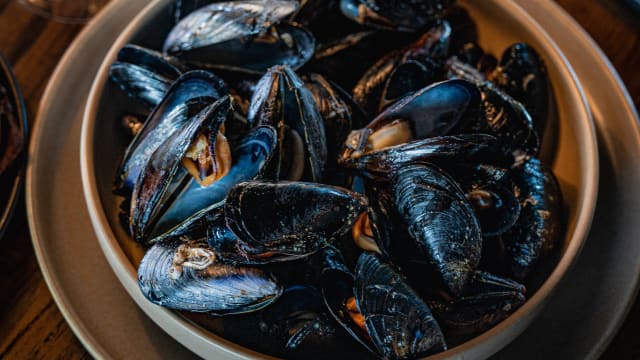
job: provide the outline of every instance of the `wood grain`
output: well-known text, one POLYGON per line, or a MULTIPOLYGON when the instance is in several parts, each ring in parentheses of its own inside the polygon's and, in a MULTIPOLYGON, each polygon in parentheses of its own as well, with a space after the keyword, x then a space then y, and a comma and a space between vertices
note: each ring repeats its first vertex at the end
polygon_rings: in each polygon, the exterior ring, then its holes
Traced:
MULTIPOLYGON (((13 359, 63 358, 68 359, 82 359, 91 357, 71 331, 52 299, 40 272, 30 240, 24 207, 20 206, 6 235, 0 242, 0 297, 0 358, 13 359)), ((6 56, 13 67, 25 98, 30 121, 36 118, 37 107, 49 77, 67 47, 71 43, 82 27, 78 25, 67 25, 49 21, 31 13, 23 8, 14 0, 0 0, 0 49, 6 56)), ((591 35, 602 48, 619 72, 629 91, 636 106, 640 106, 640 73, 637 68, 640 63, 640 15, 634 14, 618 0, 557 0, 591 35)), ((640 359, 640 344, 637 340, 637 335, 640 331, 640 302, 636 302, 627 320, 605 354, 604 359, 640 359)))

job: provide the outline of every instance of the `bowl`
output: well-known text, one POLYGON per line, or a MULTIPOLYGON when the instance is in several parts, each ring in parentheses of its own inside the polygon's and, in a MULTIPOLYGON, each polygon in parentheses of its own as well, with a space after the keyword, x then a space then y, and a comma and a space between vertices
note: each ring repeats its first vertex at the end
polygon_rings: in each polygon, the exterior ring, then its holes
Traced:
MULTIPOLYGON (((10 161, 4 171, 0 172, 0 238, 1 240, 9 224, 20 197, 22 185, 24 178, 24 169, 26 162, 26 152, 24 151, 28 138, 28 125, 26 109, 22 95, 16 79, 10 66, 4 55, 0 51, 0 85, 7 91, 6 95, 13 111, 13 115, 15 119, 16 130, 21 138, 15 145, 19 152, 17 156, 10 161)), ((2 129, 0 129, 0 148, 4 147, 7 139, 3 139, 2 129)), ((9 133, 8 129, 4 129, 5 133, 9 133)), ((4 124, 0 121, 0 128, 4 124)), ((2 150, 0 149, 0 158, 2 154, 2 150)))
MULTIPOLYGON (((562 187, 567 217, 566 235, 554 259, 546 262, 544 267, 528 285, 530 292, 528 301, 509 317, 491 329, 472 339, 445 352, 433 356, 434 359, 449 358, 485 358, 495 353, 521 333, 543 309, 554 290, 575 261, 585 241, 595 208, 598 174, 597 147, 594 128, 583 92, 571 66, 552 40, 537 23, 513 2, 499 0, 469 1, 458 1, 467 9, 478 25, 480 44, 492 54, 501 54, 503 49, 516 41, 524 41, 534 46, 542 56, 547 66, 556 100, 555 136, 546 136, 542 157, 544 162, 551 166, 562 187)), ((101 247, 111 267, 129 294, 146 314, 171 336, 198 355, 207 358, 252 358, 264 355, 224 339, 178 313, 152 304, 142 294, 138 288, 136 266, 144 251, 130 239, 120 224, 118 216, 120 199, 112 194, 112 184, 121 158, 127 145, 119 126, 120 118, 125 112, 135 108, 135 104, 108 81, 109 66, 116 58, 118 50, 128 42, 159 49, 171 25, 170 0, 158 0, 149 4, 129 25, 114 43, 94 80, 85 111, 81 139, 81 164, 83 188, 92 223, 101 247)))

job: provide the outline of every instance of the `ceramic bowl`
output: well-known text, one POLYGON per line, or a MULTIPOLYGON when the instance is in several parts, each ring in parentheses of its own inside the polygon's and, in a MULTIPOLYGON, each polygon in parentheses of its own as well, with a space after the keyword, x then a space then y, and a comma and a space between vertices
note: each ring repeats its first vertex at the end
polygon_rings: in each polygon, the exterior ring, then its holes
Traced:
MULTIPOLYGON (((534 46, 541 54, 547 66, 557 104, 556 130, 545 138, 543 160, 552 167, 562 187, 567 216, 566 236, 557 251, 558 255, 547 263, 528 284, 529 289, 527 302, 507 319, 486 332, 433 358, 485 358, 499 350, 520 334, 542 310, 553 291, 575 261, 586 238, 591 222, 596 200, 598 172, 597 147, 594 128, 584 95, 570 65, 551 39, 538 24, 513 2, 498 0, 472 1, 459 1, 470 13, 478 25, 480 44, 490 52, 499 56, 505 48, 515 42, 526 42, 534 46)), ((126 234, 120 224, 118 217, 120 199, 111 192, 116 171, 127 144, 119 125, 121 116, 136 106, 108 80, 108 70, 122 45, 133 43, 159 49, 171 25, 170 0, 159 0, 152 2, 135 18, 114 43, 95 78, 85 111, 81 141, 81 157, 82 179, 87 203, 93 226, 105 255, 115 273, 127 291, 145 313, 174 338, 195 353, 206 358, 251 358, 264 355, 226 340, 173 311, 155 305, 145 299, 138 288, 135 264, 139 261, 142 251, 126 234)))

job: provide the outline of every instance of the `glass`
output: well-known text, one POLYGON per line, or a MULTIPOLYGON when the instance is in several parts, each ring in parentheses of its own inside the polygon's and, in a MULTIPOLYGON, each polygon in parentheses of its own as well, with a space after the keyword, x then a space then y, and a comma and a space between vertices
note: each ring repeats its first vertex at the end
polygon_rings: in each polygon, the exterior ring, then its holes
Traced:
POLYGON ((110 0, 18 0, 19 3, 35 13, 53 20, 68 23, 85 23, 106 4, 110 0))

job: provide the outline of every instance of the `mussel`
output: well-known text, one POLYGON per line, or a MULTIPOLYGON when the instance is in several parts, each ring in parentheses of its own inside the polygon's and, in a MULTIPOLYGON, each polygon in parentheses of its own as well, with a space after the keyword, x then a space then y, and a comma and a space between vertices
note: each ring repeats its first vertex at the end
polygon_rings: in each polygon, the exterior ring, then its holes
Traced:
MULTIPOLYGON (((211 184, 203 184, 193 179, 176 197, 159 219, 159 227, 164 230, 173 226, 184 226, 190 223, 198 222, 209 216, 209 212, 225 199, 230 189, 235 185, 244 181, 260 178, 264 175, 267 165, 273 158, 276 146, 277 139, 275 130, 268 126, 259 126, 247 134, 233 154, 233 161, 227 172, 218 177, 211 184)), ((215 159, 216 153, 212 152, 210 156, 215 159)))
POLYGON ((263 308, 274 302, 282 294, 282 288, 271 275, 257 268, 235 266, 217 263, 214 255, 207 245, 194 242, 167 242, 156 244, 147 251, 138 269, 138 279, 140 288, 145 296, 153 303, 173 309, 203 312, 219 315, 235 314, 253 311, 263 308))
POLYGON ((464 293, 461 297, 454 299, 433 298, 425 300, 447 336, 462 336, 475 334, 485 331, 506 318, 525 302, 526 287, 514 281, 484 272, 476 272, 472 277, 464 293))
POLYGON ((154 109, 145 122, 143 126, 127 149, 120 168, 115 187, 118 193, 126 195, 130 194, 136 182, 139 175, 148 162, 149 158, 163 142, 173 136, 195 115, 203 109, 217 100, 228 94, 227 87, 221 79, 210 73, 203 71, 192 71, 184 74, 175 81, 165 95, 163 99, 154 109))
POLYGON ((234 162, 227 174, 208 186, 203 186, 193 179, 184 189, 180 189, 178 194, 166 208, 160 217, 157 226, 158 230, 154 232, 149 242, 152 243, 185 237, 202 240, 207 238, 208 229, 215 224, 224 224, 224 199, 229 191, 235 184, 245 181, 260 178, 275 149, 276 139, 275 130, 268 126, 261 126, 253 129, 243 140, 239 147, 233 151, 234 162), (217 219, 221 219, 219 223, 217 219))
POLYGON ((501 236, 505 249, 507 266, 512 276, 520 281, 526 279, 534 268, 544 256, 548 255, 557 244, 562 232, 563 224, 563 218, 562 199, 559 185, 552 172, 541 163, 538 159, 532 158, 520 167, 514 170, 514 180, 520 191, 518 199, 521 205, 521 211, 518 220, 510 230, 501 236))
POLYGON ((371 67, 367 71, 353 88, 354 99, 368 116, 374 116, 403 96, 410 94, 436 82, 440 77, 441 69, 448 53, 451 30, 450 25, 444 21, 435 25, 416 41, 403 49, 390 52, 381 58, 371 67))
POLYGON ((146 105, 149 109, 153 109, 164 97, 171 85, 186 69, 177 59, 159 52, 139 46, 131 44, 126 44, 118 53, 117 60, 109 67, 109 78, 116 84, 130 97, 135 100, 146 105))
POLYGON ((214 3, 194 11, 181 20, 171 31, 164 42, 163 51, 176 56, 193 66, 205 68, 213 68, 259 74, 276 65, 287 65, 297 69, 306 63, 313 55, 316 40, 310 32, 298 24, 282 22, 277 23, 295 10, 298 5, 297 1, 287 0, 243 0, 214 3))
POLYGON ((227 226, 238 238, 238 247, 247 258, 264 262, 279 261, 307 256, 330 244, 348 232, 366 205, 366 200, 357 194, 337 187, 312 183, 290 182, 262 182, 256 181, 239 184, 230 190, 225 203, 225 213, 227 226))
POLYGON ((408 231, 418 252, 394 255, 404 263, 424 265, 424 271, 435 271, 447 290, 455 296, 460 295, 474 271, 478 268, 482 247, 480 227, 464 193, 450 176, 431 165, 412 165, 396 169, 391 176, 391 193, 398 213, 408 226, 408 231))
MULTIPOLYGON (((163 211, 181 187, 182 183, 188 179, 187 172, 181 167, 181 162, 196 139, 204 133, 215 138, 230 109, 230 99, 226 96, 205 108, 176 133, 164 141, 150 156, 135 184, 131 199, 130 221, 131 233, 138 242, 145 242, 155 226, 163 211)), ((220 164, 215 163, 214 171, 220 170, 220 164)), ((212 159, 216 156, 215 145, 212 150, 212 159)), ((222 163, 229 161, 224 159, 222 163)))
POLYGON ((534 128, 532 118, 524 106, 485 78, 480 72, 455 58, 447 60, 448 76, 452 78, 463 79, 470 81, 477 85, 482 95, 482 114, 477 121, 468 123, 463 131, 484 132, 497 136, 503 143, 504 152, 513 156, 517 164, 520 164, 532 156, 536 156, 539 150, 540 143, 538 134, 534 128))
POLYGON ((481 100, 480 93, 475 85, 463 80, 452 80, 428 86, 413 94, 402 99, 379 115, 364 128, 352 131, 347 138, 340 162, 345 159, 358 157, 370 152, 405 143, 414 140, 454 133, 466 123, 477 118, 481 100))
POLYGON ((277 129, 278 137, 278 143, 276 157, 270 164, 270 178, 296 181, 301 180, 321 182, 327 158, 327 148, 325 130, 321 114, 310 91, 305 87, 303 82, 289 66, 277 66, 268 70, 256 86, 248 113, 248 118, 250 126, 265 125, 270 125, 277 129))
POLYGON ((489 76, 491 80, 512 97, 523 104, 532 118, 534 126, 538 134, 542 134, 554 100, 546 68, 539 54, 530 46, 524 43, 516 43, 505 49, 497 68, 489 76))
POLYGON ((354 21, 369 26, 377 28, 400 31, 416 31, 424 28, 428 26, 438 19, 442 17, 445 11, 453 2, 453 0, 422 0, 402 1, 380 0, 340 0, 340 8, 343 14, 354 21))
POLYGON ((447 346, 439 325, 433 316, 428 306, 421 300, 419 295, 407 284, 405 279, 391 265, 383 263, 378 256, 365 251, 360 257, 355 270, 354 291, 355 302, 358 311, 361 315, 368 334, 371 338, 379 356, 391 359, 402 359, 419 357, 446 350, 447 346))

